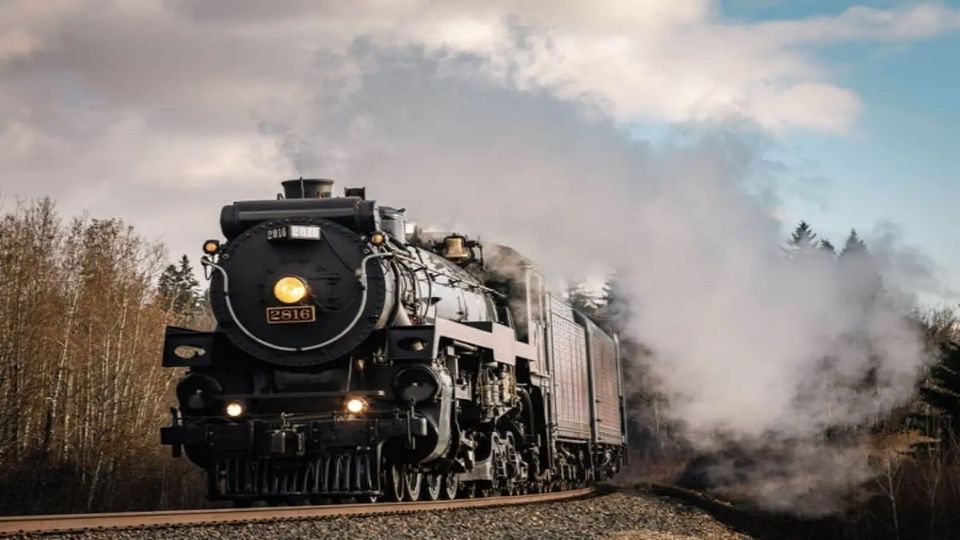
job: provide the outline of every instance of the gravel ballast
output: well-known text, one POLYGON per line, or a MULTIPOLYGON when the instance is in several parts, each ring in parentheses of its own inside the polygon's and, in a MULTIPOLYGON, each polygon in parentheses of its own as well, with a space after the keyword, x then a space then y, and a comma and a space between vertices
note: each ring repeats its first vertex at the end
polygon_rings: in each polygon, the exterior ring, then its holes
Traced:
POLYGON ((618 540, 712 538, 723 539, 744 538, 703 511, 674 500, 660 497, 644 491, 624 490, 571 501, 529 505, 378 516, 330 518, 281 522, 100 531, 93 531, 80 534, 54 534, 25 536, 21 538, 96 540, 108 538, 196 539, 342 539, 357 540, 369 538, 410 539, 440 538, 445 539, 614 539, 618 540))

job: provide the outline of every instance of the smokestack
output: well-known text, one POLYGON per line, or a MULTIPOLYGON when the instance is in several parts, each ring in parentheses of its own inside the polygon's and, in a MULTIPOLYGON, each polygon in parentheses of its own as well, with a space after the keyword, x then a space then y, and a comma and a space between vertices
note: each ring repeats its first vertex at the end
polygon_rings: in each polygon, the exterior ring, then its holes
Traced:
POLYGON ((304 179, 302 178, 283 181, 284 197, 287 199, 303 199, 326 198, 331 197, 332 192, 332 188, 334 181, 329 179, 304 179))

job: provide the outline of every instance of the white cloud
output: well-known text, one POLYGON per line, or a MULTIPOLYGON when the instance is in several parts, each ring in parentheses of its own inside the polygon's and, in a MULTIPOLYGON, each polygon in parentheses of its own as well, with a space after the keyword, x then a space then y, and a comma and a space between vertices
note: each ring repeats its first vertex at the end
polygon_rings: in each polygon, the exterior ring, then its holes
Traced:
MULTIPOLYGON (((81 202, 135 176, 143 183, 163 176, 187 187, 220 181, 249 187, 257 178, 283 176, 282 159, 270 151, 270 136, 260 134, 261 123, 279 114, 292 125, 318 85, 330 84, 330 73, 318 73, 317 56, 342 53, 364 41, 399 50, 410 46, 443 59, 473 58, 470 75, 511 91, 550 96, 586 107, 617 122, 716 123, 731 119, 755 123, 771 130, 807 129, 840 132, 851 129, 863 107, 857 94, 837 83, 816 53, 820 46, 853 41, 899 41, 920 39, 958 27, 958 12, 933 2, 895 9, 851 8, 835 16, 757 23, 726 20, 716 2, 701 0, 622 2, 539 1, 429 2, 424 0, 335 2, 234 0, 129 2, 114 0, 11 0, 0 5, 0 190, 7 195, 57 195, 72 213, 81 202)), ((91 209, 114 213, 125 205, 97 199, 91 209)), ((365 66, 346 64, 322 68, 362 74, 365 66)), ((437 63, 438 71, 463 69, 456 61, 437 63)), ((335 77, 348 92, 349 77, 335 77)))
POLYGON ((847 129, 856 119, 861 106, 856 95, 832 82, 827 68, 812 54, 819 46, 852 41, 901 41, 919 39, 959 27, 960 13, 937 3, 883 10, 855 6, 835 16, 753 23, 726 21, 715 4, 704 0, 625 2, 616 0, 544 2, 523 1, 471 2, 299 2, 210 1, 201 3, 47 2, 11 1, 0 12, 5 32, 0 40, 0 70, 74 71, 92 91, 111 98, 120 92, 136 106, 149 107, 168 96, 179 106, 215 96, 223 100, 224 109, 248 108, 255 102, 301 81, 315 51, 341 49, 360 36, 393 45, 412 44, 431 50, 474 54, 486 61, 485 74, 523 89, 545 90, 567 99, 590 100, 620 121, 714 121, 734 117, 751 119, 768 128, 847 129))

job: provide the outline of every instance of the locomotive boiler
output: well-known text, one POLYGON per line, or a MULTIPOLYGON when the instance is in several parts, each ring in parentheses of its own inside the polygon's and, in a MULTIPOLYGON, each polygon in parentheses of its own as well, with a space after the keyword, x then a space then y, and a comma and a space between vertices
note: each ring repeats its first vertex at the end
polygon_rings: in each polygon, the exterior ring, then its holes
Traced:
POLYGON ((219 222, 225 241, 206 241, 202 263, 210 281, 208 297, 218 326, 210 333, 168 326, 163 353, 164 367, 187 368, 176 389, 178 407, 171 410, 172 425, 162 429, 161 441, 206 470, 209 497, 238 504, 316 502, 347 498, 412 500, 564 489, 612 476, 621 467, 626 432, 618 341, 546 288, 543 274, 527 259, 507 246, 479 242, 460 234, 407 233, 404 210, 367 201, 364 188, 346 189, 344 197, 332 197, 332 181, 297 179, 283 182, 284 193, 275 200, 240 201, 223 207, 219 222))

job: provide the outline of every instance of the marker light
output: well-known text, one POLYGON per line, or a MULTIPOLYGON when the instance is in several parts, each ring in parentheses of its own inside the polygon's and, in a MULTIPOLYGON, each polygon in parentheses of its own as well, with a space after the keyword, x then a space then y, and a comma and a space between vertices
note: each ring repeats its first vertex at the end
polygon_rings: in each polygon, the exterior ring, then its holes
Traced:
POLYGON ((368 405, 363 399, 357 398, 350 398, 345 404, 345 408, 347 412, 354 414, 358 414, 363 412, 367 409, 368 405))
POLYGON ((241 403, 235 402, 230 402, 226 407, 226 414, 231 417, 235 418, 240 416, 244 413, 244 409, 241 403))
POLYGON ((386 237, 384 233, 378 231, 373 233, 369 237, 369 242, 376 246, 382 245, 386 241, 386 237))
POLYGON ((208 255, 213 255, 219 252, 220 246, 220 242, 217 240, 207 240, 203 246, 203 252, 208 255))
POLYGON ((273 290, 274 296, 281 302, 287 304, 293 304, 301 301, 307 296, 308 290, 306 283, 301 278, 290 276, 286 276, 277 281, 273 290))

